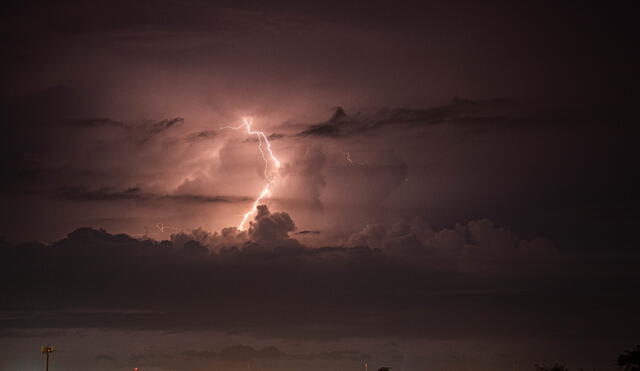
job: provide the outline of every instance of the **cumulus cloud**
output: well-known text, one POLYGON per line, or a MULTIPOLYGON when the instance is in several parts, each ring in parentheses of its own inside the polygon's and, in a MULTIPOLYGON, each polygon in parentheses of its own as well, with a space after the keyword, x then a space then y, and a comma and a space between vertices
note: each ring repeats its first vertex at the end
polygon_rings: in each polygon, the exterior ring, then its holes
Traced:
POLYGON ((445 228, 437 231, 420 219, 415 218, 408 221, 402 221, 389 226, 378 224, 367 225, 361 230, 350 235, 345 243, 349 246, 368 246, 399 254, 410 259, 415 259, 424 255, 433 262, 452 264, 458 269, 465 270, 476 270, 494 268, 498 265, 517 262, 521 265, 525 265, 531 261, 535 262, 548 261, 558 257, 558 252, 552 242, 545 238, 537 237, 529 240, 520 238, 517 234, 486 219, 473 220, 463 224, 458 223, 452 228, 445 228))
MULTIPOLYGON (((616 183, 615 202, 592 179, 611 179, 609 164, 630 162, 633 136, 624 135, 611 152, 605 144, 594 147, 599 141, 599 130, 577 136, 572 132, 561 133, 547 129, 572 127, 577 122, 594 123, 588 112, 554 111, 503 99, 474 100, 456 99, 450 103, 429 108, 351 109, 336 109, 334 115, 316 128, 335 127, 330 139, 315 132, 296 137, 310 127, 291 124, 299 117, 256 112, 258 129, 280 134, 271 137, 283 164, 271 198, 278 208, 288 210, 302 229, 338 230, 341 238, 356 227, 426 214, 440 226, 487 215, 496 220, 513 220, 528 236, 554 229, 553 239, 574 244, 597 243, 593 235, 633 245, 632 219, 634 181, 621 180, 616 183), (581 215, 615 214, 619 220, 599 220, 624 231, 625 237, 617 238, 591 226, 588 235, 576 233, 578 226, 562 211, 578 207, 581 215), (531 121, 541 128, 523 142, 522 130, 483 130, 489 128, 531 128, 531 121), (578 188, 589 195, 582 198, 570 190, 578 188), (600 168, 586 170, 586 163, 600 168)), ((130 114, 98 108, 100 99, 90 98, 94 104, 85 104, 87 89, 75 86, 59 86, 2 100, 8 114, 7 137, 13 138, 1 149, 0 166, 7 179, 0 196, 11 212, 0 219, 2 233, 23 241, 34 236, 52 242, 80 224, 142 236, 159 222, 191 229, 199 226, 219 230, 243 214, 264 183, 262 164, 255 139, 240 131, 221 131, 219 127, 238 121, 239 112, 230 113, 221 108, 202 112, 184 112, 179 104, 163 110, 130 114), (91 209, 79 201, 93 202, 91 209), (129 222, 118 222, 126 214, 129 222)), ((337 242, 329 232, 315 238, 329 244, 337 242)), ((168 233, 153 235, 168 238, 168 233)))
POLYGON ((382 225, 377 224, 373 225, 368 225, 362 230, 358 232, 354 233, 349 237, 347 241, 349 245, 360 246, 370 246, 375 248, 379 248, 383 247, 387 236, 387 229, 382 225))
POLYGON ((250 223, 249 232, 250 239, 260 245, 268 246, 279 245, 288 245, 296 240, 289 238, 289 233, 295 231, 296 228, 294 222, 288 214, 283 212, 271 213, 268 209, 266 205, 258 205, 255 220, 250 223))
POLYGON ((182 248, 188 243, 194 241, 201 245, 213 250, 224 248, 230 248, 244 245, 249 241, 249 237, 247 231, 240 231, 235 227, 228 227, 216 232, 210 232, 200 228, 188 232, 184 231, 171 234, 170 238, 173 245, 178 248, 182 248))
POLYGON ((174 245, 178 247, 184 247, 188 243, 192 241, 216 251, 222 248, 243 247, 249 244, 256 244, 263 248, 271 247, 300 246, 298 241, 289 237, 289 233, 293 232, 297 229, 289 214, 282 212, 271 213, 266 205, 258 205, 254 219, 250 221, 248 230, 244 231, 240 231, 235 227, 228 227, 216 232, 208 232, 201 228, 188 232, 182 231, 171 235, 171 240, 174 245))
MULTIPOLYGON (((308 248, 289 236, 296 226, 288 214, 260 207, 247 232, 231 228, 214 233, 198 230, 173 234, 171 241, 158 241, 87 228, 78 229, 54 244, 7 245, 0 248, 0 280, 4 297, 0 326, 4 329, 62 327, 97 327, 163 329, 210 329, 276 336, 302 336, 321 339, 349 336, 382 336, 390 334, 436 338, 490 335, 495 336, 512 331, 525 331, 530 334, 550 331, 565 314, 563 308, 570 302, 585 303, 595 298, 589 282, 581 289, 563 290, 584 274, 605 270, 609 273, 604 282, 616 282, 618 274, 632 274, 633 260, 610 257, 604 263, 557 252, 543 239, 520 239, 512 232, 487 220, 472 221, 449 228, 437 230, 420 221, 403 221, 390 226, 368 226, 348 239, 349 245, 308 248), (552 284, 558 289, 539 293, 538 287, 552 284), (575 266, 568 277, 563 267, 569 263, 575 266)), ((602 309, 587 307, 575 321, 586 323, 602 309)), ((636 310, 637 303, 632 302, 617 316, 622 319, 636 310)), ((562 330, 567 337, 581 334, 581 325, 562 330)), ((614 292, 595 292, 613 300, 627 289, 614 292)), ((616 332, 611 328, 598 331, 616 332)))

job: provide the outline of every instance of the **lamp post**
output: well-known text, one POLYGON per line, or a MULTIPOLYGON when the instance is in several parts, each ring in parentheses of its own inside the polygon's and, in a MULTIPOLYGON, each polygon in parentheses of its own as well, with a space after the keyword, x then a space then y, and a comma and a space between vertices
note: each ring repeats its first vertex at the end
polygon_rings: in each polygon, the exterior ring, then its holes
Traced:
POLYGON ((54 347, 50 345, 46 345, 41 347, 41 351, 45 356, 46 361, 45 362, 45 371, 49 371, 49 355, 53 352, 55 351, 55 347, 54 347))

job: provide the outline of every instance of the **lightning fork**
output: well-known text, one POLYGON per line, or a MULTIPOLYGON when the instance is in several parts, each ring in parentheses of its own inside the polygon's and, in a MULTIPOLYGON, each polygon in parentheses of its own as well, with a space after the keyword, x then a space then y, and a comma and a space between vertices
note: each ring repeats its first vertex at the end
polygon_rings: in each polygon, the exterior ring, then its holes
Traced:
POLYGON ((238 226, 238 230, 245 230, 245 225, 250 216, 255 213, 260 202, 266 197, 270 195, 270 191, 277 175, 277 171, 282 165, 273 152, 271 144, 269 141, 267 136, 261 131, 252 130, 251 126, 253 122, 253 118, 243 118, 243 124, 236 127, 224 127, 221 129, 229 129, 238 130, 244 127, 249 135, 257 135, 259 142, 258 148, 265 165, 264 168, 264 175, 267 182, 263 189, 254 202, 251 209, 243 215, 243 219, 238 226), (269 172, 269 159, 275 166, 276 170, 269 172), (266 143, 266 150, 267 154, 265 156, 265 150, 262 143, 266 143))

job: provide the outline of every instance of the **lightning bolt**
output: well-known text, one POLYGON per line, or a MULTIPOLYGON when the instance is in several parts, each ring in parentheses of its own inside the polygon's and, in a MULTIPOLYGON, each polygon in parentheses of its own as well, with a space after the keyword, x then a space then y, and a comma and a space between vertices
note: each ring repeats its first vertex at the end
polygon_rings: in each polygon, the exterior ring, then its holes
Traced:
POLYGON ((166 225, 162 223, 157 223, 156 226, 157 229, 161 231, 160 232, 164 233, 166 229, 167 230, 180 230, 180 228, 168 225, 166 225))
POLYGON ((351 164, 355 164, 355 163, 352 158, 350 152, 344 152, 346 156, 346 160, 351 164))
POLYGON ((264 175, 267 182, 261 192, 253 203, 252 208, 243 215, 243 219, 238 226, 238 230, 245 230, 245 225, 250 216, 256 212, 258 206, 263 199, 268 196, 278 174, 278 170, 281 166, 280 162, 274 154, 270 143, 267 136, 261 131, 252 130, 251 126, 253 122, 253 118, 243 118, 243 124, 236 127, 223 127, 223 129, 229 129, 238 130, 244 128, 246 128, 248 135, 257 135, 259 142, 258 148, 264 163, 264 175), (270 163, 274 164, 276 170, 271 170, 270 163), (266 153, 264 148, 262 143, 266 143, 266 153))

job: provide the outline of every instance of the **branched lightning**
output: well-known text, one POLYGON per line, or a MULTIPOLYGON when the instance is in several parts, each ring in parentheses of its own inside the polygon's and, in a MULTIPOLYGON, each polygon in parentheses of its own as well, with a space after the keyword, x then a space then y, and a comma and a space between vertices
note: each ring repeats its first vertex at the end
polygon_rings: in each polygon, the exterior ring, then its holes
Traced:
POLYGON ((243 215, 243 219, 237 228, 240 230, 245 230, 245 225, 250 216, 255 213, 260 202, 266 197, 270 195, 271 188, 274 183, 280 167, 281 163, 274 154, 270 143, 267 136, 261 131, 257 131, 250 129, 253 122, 253 118, 243 118, 243 124, 237 127, 223 127, 223 129, 231 129, 236 130, 246 128, 248 135, 257 135, 259 142, 258 148, 264 162, 264 175, 267 182, 263 189, 254 202, 251 209, 243 215), (270 163, 274 164, 276 170, 271 170, 270 163), (265 154, 265 150, 263 147, 263 142, 266 143, 266 150, 267 154, 265 154))

